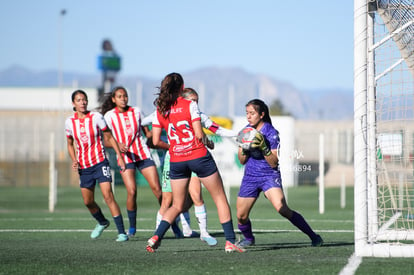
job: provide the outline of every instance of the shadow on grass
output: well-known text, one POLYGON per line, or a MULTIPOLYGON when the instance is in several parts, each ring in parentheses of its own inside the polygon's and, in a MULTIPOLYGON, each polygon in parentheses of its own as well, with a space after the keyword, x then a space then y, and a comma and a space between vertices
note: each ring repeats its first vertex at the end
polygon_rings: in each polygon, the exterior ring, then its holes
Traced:
MULTIPOLYGON (((250 252, 256 252, 277 250, 288 249, 294 249, 311 248, 311 241, 298 241, 299 242, 292 241, 296 238, 289 236, 288 238, 284 235, 292 233, 288 231, 279 231, 277 232, 253 232, 256 237, 256 244, 252 246, 245 248, 250 252), (268 238, 270 234, 272 237, 268 238), (284 243, 283 240, 287 240, 284 243)), ((324 240, 324 243, 322 247, 340 247, 353 246, 355 242, 337 241, 337 242, 330 240, 331 241, 324 240)), ((225 237, 223 232, 215 232, 209 234, 218 239, 223 239, 225 237)), ((169 234, 162 239, 169 240, 180 240, 169 234)), ((215 250, 222 250, 222 245, 215 246, 209 248, 215 250)), ((199 237, 191 237, 189 238, 181 238, 181 240, 199 239, 199 237)), ((241 233, 237 232, 236 237, 241 235, 241 233)), ((186 250, 184 251, 187 253, 192 250, 186 250)), ((199 250, 194 250, 195 253, 199 250)), ((301 240, 304 238, 301 236, 301 240)))
MULTIPOLYGON (((308 242, 300 242, 296 243, 288 243, 268 244, 257 244, 253 246, 249 247, 248 246, 249 251, 263 251, 272 250, 291 249, 295 249, 302 248, 311 247, 310 243, 308 242)), ((324 243, 322 247, 333 247, 348 246, 352 246, 355 244, 352 242, 342 242, 334 243, 336 242, 331 242, 329 243, 324 243)))
MULTIPOLYGON (((269 243, 268 232, 253 232, 256 237, 256 244, 247 248, 250 251, 261 251, 272 250, 289 249, 302 248, 311 247, 311 243, 310 240, 305 242, 289 242, 269 243), (266 243, 260 244, 261 240, 266 243), (262 235, 262 238, 257 236, 262 235)), ((331 241, 327 242, 325 239, 322 247, 334 247, 349 246, 353 246, 355 242, 337 241, 339 242, 331 241)), ((212 236, 216 238, 224 238, 224 233, 213 233, 212 236)), ((270 233, 273 234, 277 234, 277 235, 281 234, 291 233, 287 231, 285 232, 270 233)), ((241 235, 240 233, 235 235, 241 235)), ((279 240, 283 240, 280 237, 279 240)), ((272 238, 272 240, 274 239, 276 238, 272 238)))

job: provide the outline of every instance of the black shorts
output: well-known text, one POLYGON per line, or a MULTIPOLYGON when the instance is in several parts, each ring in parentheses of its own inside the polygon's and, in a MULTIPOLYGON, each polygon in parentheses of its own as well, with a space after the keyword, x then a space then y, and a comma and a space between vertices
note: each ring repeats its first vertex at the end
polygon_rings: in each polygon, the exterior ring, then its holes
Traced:
POLYGON ((151 159, 143 159, 145 160, 136 161, 138 162, 130 163, 126 164, 126 169, 139 169, 137 170, 142 171, 142 169, 153 166, 155 166, 155 162, 151 159))
POLYGON ((192 172, 196 173, 198 177, 203 178, 211 175, 217 171, 217 167, 215 162, 211 154, 208 151, 207 154, 203 157, 192 160, 180 162, 170 162, 170 170, 169 175, 170 179, 175 179, 190 178, 192 172))
POLYGON ((95 186, 96 182, 100 183, 105 182, 112 182, 111 170, 110 167, 109 162, 108 160, 104 160, 104 161, 91 167, 83 169, 79 169, 78 171, 80 176, 80 187, 83 188, 92 188, 95 186))

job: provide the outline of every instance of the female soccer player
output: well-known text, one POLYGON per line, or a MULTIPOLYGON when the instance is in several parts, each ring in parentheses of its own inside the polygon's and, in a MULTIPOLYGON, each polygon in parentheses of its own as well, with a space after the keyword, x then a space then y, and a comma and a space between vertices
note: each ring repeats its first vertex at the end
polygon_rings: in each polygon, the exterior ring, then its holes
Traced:
POLYGON ((283 192, 281 178, 278 161, 279 133, 272 125, 268 107, 262 100, 257 99, 253 99, 246 104, 246 117, 248 122, 248 126, 252 127, 258 131, 250 146, 250 150, 246 150, 239 147, 238 154, 238 158, 241 164, 245 165, 244 173, 237 200, 237 211, 238 227, 244 237, 237 245, 244 247, 254 245, 255 239, 253 235, 251 222, 249 218, 249 214, 260 193, 263 192, 266 197, 277 211, 303 232, 308 235, 312 242, 312 246, 321 246, 323 242, 322 238, 314 232, 302 216, 288 207, 283 192))
POLYGON ((181 97, 184 86, 184 82, 182 76, 177 73, 171 73, 166 76, 160 84, 158 96, 154 102, 157 109, 157 114, 152 124, 153 138, 153 142, 155 146, 160 142, 161 132, 162 128, 166 130, 170 146, 169 150, 170 156, 170 171, 169 175, 172 189, 173 200, 172 205, 165 213, 153 237, 149 239, 146 248, 148 252, 155 252, 159 245, 165 233, 176 218, 183 210, 184 204, 188 194, 188 184, 192 171, 196 172, 204 185, 211 195, 216 205, 220 222, 223 228, 226 241, 225 252, 244 252, 244 249, 239 248, 235 243, 235 235, 232 221, 230 208, 228 204, 220 174, 219 174, 214 160, 202 142, 204 133, 203 134, 197 102, 187 100, 181 97))
MULTIPOLYGON (((104 117, 107 124, 111 130, 122 154, 122 158, 126 165, 126 169, 121 175, 127 191, 127 211, 130 227, 129 225, 128 236, 135 236, 136 230, 137 202, 136 204, 137 193, 135 177, 136 168, 140 171, 148 183, 161 206, 159 212, 162 215, 169 206, 162 204, 162 193, 158 173, 149 149, 145 141, 142 133, 141 116, 141 110, 137 107, 132 107, 128 105, 128 93, 124 87, 118 86, 113 89, 111 95, 106 98, 101 107, 101 112, 104 117)), ((164 149, 168 149, 168 144, 161 142, 159 146, 163 146, 164 149)))
MULTIPOLYGON (((118 231, 118 236, 116 241, 121 242, 127 241, 128 237, 125 233, 124 225, 122 215, 119 206, 115 200, 111 187, 111 183, 112 179, 108 160, 107 160, 103 143, 103 138, 107 139, 119 157, 121 154, 118 146, 106 124, 103 116, 96 112, 91 112, 87 110, 88 101, 87 94, 82 90, 77 90, 72 93, 72 103, 75 113, 67 118, 65 124, 65 128, 67 139, 67 146, 68 152, 72 160, 72 168, 78 171, 80 178, 80 186, 83 199, 85 205, 98 223, 90 235, 92 239, 98 238, 110 223, 104 216, 94 197, 96 182, 100 183, 100 188, 104 199, 109 208, 112 215, 118 231)), ((125 163, 122 159, 119 164, 122 173, 125 169, 125 163)))
MULTIPOLYGON (((201 188, 201 184, 200 180, 194 172, 193 172, 190 179, 189 188, 189 193, 191 197, 192 202, 194 205, 195 216, 196 216, 199 226, 200 232, 200 239, 208 244, 208 245, 213 246, 217 244, 217 240, 208 233, 207 228, 207 214, 206 210, 202 196, 201 188)), ((204 128, 208 129, 217 135, 225 137, 233 137, 237 135, 231 130, 222 127, 210 119, 207 115, 202 112, 200 112, 201 123, 204 128)), ((189 214, 187 211, 180 214, 180 217, 183 228, 184 237, 191 236, 192 232, 193 232, 190 226, 190 221, 189 214)), ((193 89, 188 87, 183 90, 181 95, 183 98, 194 101, 198 104, 198 93, 193 89)), ((212 143, 212 148, 215 145, 212 143)), ((206 146, 211 149, 210 146, 206 146)), ((164 165, 167 163, 166 161, 164 165)))

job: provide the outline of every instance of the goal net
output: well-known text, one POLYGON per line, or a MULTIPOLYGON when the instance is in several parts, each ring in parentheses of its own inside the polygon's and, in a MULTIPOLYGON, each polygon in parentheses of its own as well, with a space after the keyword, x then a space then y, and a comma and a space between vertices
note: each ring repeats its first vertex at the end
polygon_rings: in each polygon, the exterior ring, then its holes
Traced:
POLYGON ((354 120, 355 142, 354 156, 355 180, 355 251, 357 256, 392 257, 414 257, 414 169, 413 165, 414 143, 414 0, 354 0, 354 120))

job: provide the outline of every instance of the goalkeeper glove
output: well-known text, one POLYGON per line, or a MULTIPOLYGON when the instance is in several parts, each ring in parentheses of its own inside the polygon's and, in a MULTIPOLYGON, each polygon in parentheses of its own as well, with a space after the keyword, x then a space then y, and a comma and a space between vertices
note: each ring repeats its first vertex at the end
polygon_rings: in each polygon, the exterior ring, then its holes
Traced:
POLYGON ((252 149, 258 149, 262 151, 265 156, 269 156, 272 153, 270 149, 266 144, 264 136, 259 132, 258 132, 253 139, 251 146, 252 149))

